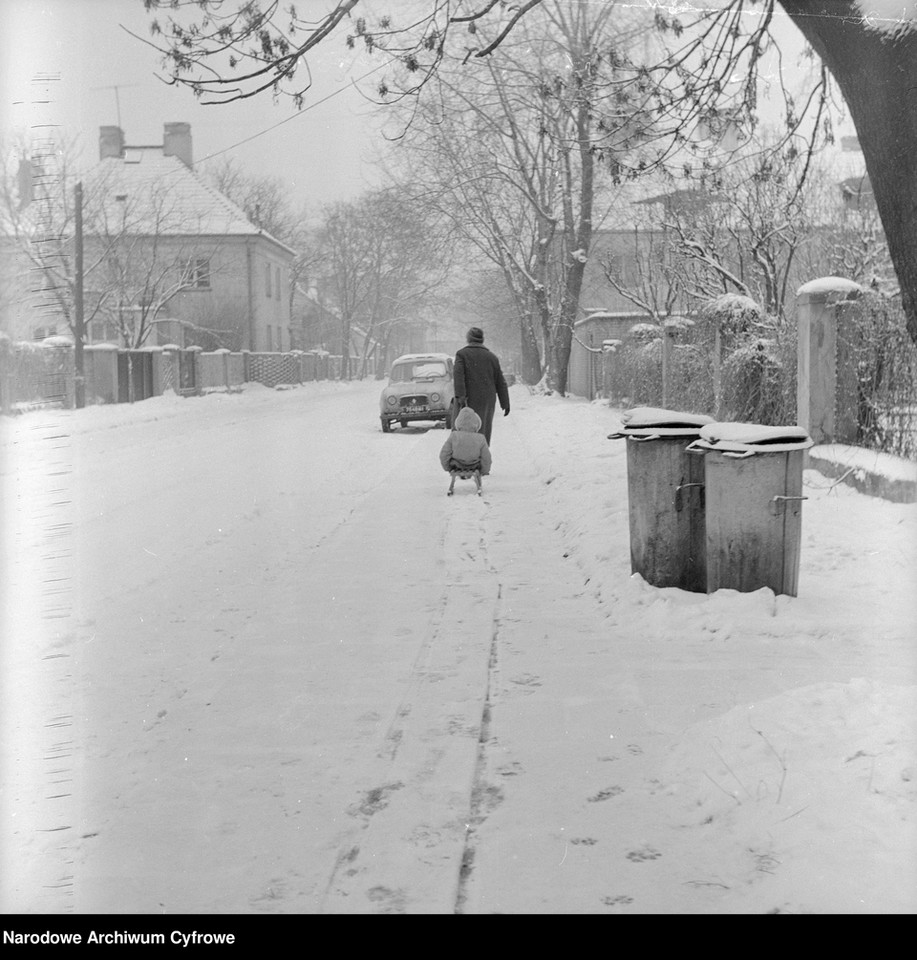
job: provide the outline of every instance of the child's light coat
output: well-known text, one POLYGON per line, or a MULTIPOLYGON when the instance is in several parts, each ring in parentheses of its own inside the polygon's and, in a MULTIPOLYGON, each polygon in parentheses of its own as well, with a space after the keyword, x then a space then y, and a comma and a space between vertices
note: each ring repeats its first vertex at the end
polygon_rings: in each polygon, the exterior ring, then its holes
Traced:
POLYGON ((473 468, 479 464, 482 477, 490 472, 492 461, 491 453, 484 436, 480 433, 481 421, 477 413, 469 406, 461 409, 455 419, 453 427, 440 452, 440 461, 445 471, 450 472, 455 466, 473 468))

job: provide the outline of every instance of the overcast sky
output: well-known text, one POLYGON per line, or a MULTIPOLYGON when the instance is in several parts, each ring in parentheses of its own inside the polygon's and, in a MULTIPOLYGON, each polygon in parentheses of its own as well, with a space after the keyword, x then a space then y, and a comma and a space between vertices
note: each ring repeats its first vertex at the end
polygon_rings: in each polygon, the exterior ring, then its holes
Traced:
MULTIPOLYGON (((331 37, 310 60, 315 82, 303 110, 297 113, 287 98, 275 104, 265 95, 230 105, 206 106, 199 104, 188 89, 162 83, 159 54, 127 30, 148 38, 150 19, 141 0, 0 0, 0 87, 3 128, 14 130, 49 123, 79 134, 87 159, 98 157, 98 127, 120 123, 129 145, 161 144, 163 124, 178 121, 190 122, 195 162, 233 157, 249 172, 280 177, 288 186, 295 202, 307 202, 312 212, 324 202, 351 198, 380 182, 372 161, 381 141, 371 105, 351 83, 382 63, 381 58, 357 63, 340 38, 331 37), (41 73, 60 78, 36 84, 41 73)), ((782 39, 788 53, 783 63, 791 76, 813 68, 813 63, 800 67, 801 35, 788 21, 782 39)), ((315 4, 325 8, 327 0, 299 0, 300 12, 315 4)), ((387 0, 396 12, 406 0, 387 0)), ((773 66, 763 72, 774 81, 778 79, 773 66)), ((371 90, 376 77, 370 76, 363 85, 371 90)))
POLYGON ((0 83, 3 127, 18 129, 34 124, 52 123, 79 130, 90 160, 96 158, 99 126, 120 124, 130 145, 161 143, 164 122, 190 122, 196 163, 212 155, 233 156, 250 172, 282 177, 298 199, 314 204, 351 197, 372 185, 373 171, 364 161, 371 157, 373 124, 368 103, 350 86, 350 78, 364 73, 374 64, 354 65, 342 41, 333 40, 312 61, 315 83, 304 110, 297 113, 287 98, 275 105, 265 96, 227 106, 202 106, 186 88, 170 87, 156 77, 161 73, 158 52, 126 32, 125 27, 146 38, 150 20, 140 0, 0 0, 0 83), (43 73, 61 78, 47 83, 35 83, 33 78, 43 73))

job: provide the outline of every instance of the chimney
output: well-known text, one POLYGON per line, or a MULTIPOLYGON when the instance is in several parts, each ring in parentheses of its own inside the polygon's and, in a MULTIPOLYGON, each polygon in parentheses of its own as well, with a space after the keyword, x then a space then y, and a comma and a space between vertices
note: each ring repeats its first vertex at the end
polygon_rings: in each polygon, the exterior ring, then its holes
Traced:
POLYGON ((182 122, 164 123, 163 150, 163 156, 176 156, 189 168, 193 166, 192 151, 192 141, 189 123, 182 122))
POLYGON ((123 155, 124 147, 124 134, 121 128, 117 126, 103 126, 99 128, 99 154, 100 160, 111 157, 119 158, 123 155))

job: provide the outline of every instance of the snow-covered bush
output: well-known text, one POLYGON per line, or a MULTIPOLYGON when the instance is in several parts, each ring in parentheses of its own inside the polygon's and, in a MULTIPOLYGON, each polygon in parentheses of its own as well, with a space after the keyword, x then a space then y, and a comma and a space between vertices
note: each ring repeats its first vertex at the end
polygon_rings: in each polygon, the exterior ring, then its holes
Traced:
POLYGON ((674 341, 680 341, 690 334, 695 324, 695 320, 681 316, 670 316, 664 320, 662 325, 667 335, 674 341))
POLYGON ((900 301, 869 290, 858 300, 854 322, 839 325, 839 382, 847 386, 838 397, 838 415, 856 422, 856 443, 865 447, 907 458, 917 457, 917 350, 907 333, 900 301))
POLYGON ((631 339, 639 343, 647 344, 658 339, 661 335, 661 328, 655 324, 643 322, 632 325, 628 332, 631 339))
POLYGON ((780 350, 775 339, 756 338, 744 342, 725 358, 723 366, 724 396, 730 420, 768 425, 782 425, 796 423, 795 401, 790 406, 785 386, 784 365, 780 350))
POLYGON ((743 295, 728 293, 719 296, 705 303, 700 310, 701 320, 718 329, 726 341, 733 341, 766 325, 766 312, 755 300, 743 295))

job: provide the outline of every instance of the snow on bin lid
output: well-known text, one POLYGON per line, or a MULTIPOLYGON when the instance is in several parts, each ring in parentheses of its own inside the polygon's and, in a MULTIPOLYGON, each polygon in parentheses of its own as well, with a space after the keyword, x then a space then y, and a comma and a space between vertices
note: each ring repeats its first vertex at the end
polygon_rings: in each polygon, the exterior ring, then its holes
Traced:
POLYGON ((722 423, 712 422, 701 428, 699 439, 691 446, 696 448, 745 453, 783 452, 804 449, 813 446, 814 442, 808 435, 804 428, 797 426, 771 426, 751 423, 733 422, 722 423))
POLYGON ((653 407, 636 407, 624 412, 620 417, 623 427, 621 433, 613 434, 608 438, 617 438, 629 436, 639 436, 643 437, 654 436, 697 436, 702 426, 713 423, 713 418, 709 416, 653 407))

